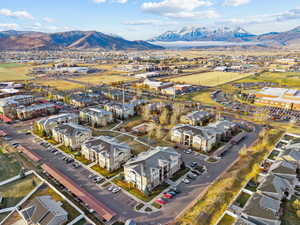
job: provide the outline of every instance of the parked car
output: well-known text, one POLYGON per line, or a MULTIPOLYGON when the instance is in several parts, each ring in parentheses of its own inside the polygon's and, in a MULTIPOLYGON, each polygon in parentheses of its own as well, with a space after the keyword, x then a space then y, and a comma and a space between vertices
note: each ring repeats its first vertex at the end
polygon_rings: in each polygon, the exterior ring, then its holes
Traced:
POLYGON ((114 188, 114 186, 112 184, 109 188, 108 186, 108 191, 112 191, 114 188))
POLYGON ((185 152, 183 153, 190 154, 192 153, 192 150, 190 149, 188 149, 183 151, 185 152))
POLYGON ((112 191, 113 193, 117 193, 122 189, 120 187, 117 187, 113 189, 112 191))
POLYGON ((169 194, 173 196, 173 197, 177 195, 177 193, 173 191, 168 191, 170 192, 166 192, 169 194))
POLYGON ((190 182, 190 180, 186 178, 182 181, 186 184, 189 184, 190 182))
POLYGON ((174 198, 172 197, 174 196, 168 193, 164 193, 163 196, 168 199, 174 198))
POLYGON ((192 168, 196 167, 198 164, 197 162, 192 162, 191 165, 192 168))
POLYGON ((167 204, 168 203, 164 200, 160 198, 154 201, 157 203, 163 205, 167 204))

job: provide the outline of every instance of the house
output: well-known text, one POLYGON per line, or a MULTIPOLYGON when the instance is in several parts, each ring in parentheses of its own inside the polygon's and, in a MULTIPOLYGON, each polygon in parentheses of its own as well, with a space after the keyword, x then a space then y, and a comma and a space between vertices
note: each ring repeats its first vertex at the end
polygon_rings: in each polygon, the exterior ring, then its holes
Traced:
POLYGON ((264 195, 281 201, 282 199, 287 198, 289 199, 293 194, 295 185, 296 185, 297 179, 295 179, 291 180, 291 181, 276 175, 270 174, 268 174, 262 181, 258 188, 258 192, 264 194, 264 195))
POLYGON ((292 144, 287 146, 285 150, 283 155, 281 157, 282 159, 294 164, 298 166, 300 166, 300 143, 295 143, 297 144, 292 144))
POLYGON ((272 164, 269 170, 269 173, 282 177, 289 180, 294 184, 297 179, 297 165, 296 165, 291 162, 283 160, 278 160, 272 164))
POLYGON ((81 147, 81 152, 84 157, 89 160, 97 163, 101 167, 111 172, 118 169, 126 162, 131 158, 131 148, 125 143, 120 143, 115 139, 110 137, 104 136, 100 136, 93 138, 89 139, 84 142, 81 147))
POLYGON ((80 111, 80 120, 87 123, 93 127, 105 126, 110 123, 113 122, 113 113, 102 109, 98 107, 88 107, 90 108, 86 108, 80 111))
POLYGON ((40 196, 35 198, 30 206, 20 211, 22 214, 27 224, 49 225, 60 225, 65 224, 68 220, 68 213, 63 207, 62 209, 62 204, 61 202, 57 202, 54 200, 49 196, 40 196))
POLYGON ((210 121, 214 119, 215 118, 215 114, 211 112, 205 111, 194 111, 190 113, 189 113, 186 115, 181 116, 180 121, 185 124, 189 124, 193 126, 202 126, 206 124, 210 121))
POLYGON ((70 97, 69 95, 69 102, 70 104, 80 108, 85 107, 92 105, 93 105, 97 104, 100 99, 100 95, 95 93, 78 93, 74 94, 73 93, 70 97))
POLYGON ((141 153, 136 157, 129 160, 124 166, 125 181, 135 186, 136 188, 145 193, 151 192, 154 188, 163 183, 181 168, 182 162, 181 154, 177 153, 173 148, 169 147, 156 147, 155 149, 145 152, 141 153))
POLYGON ((23 106, 23 105, 16 108, 16 110, 17 118, 21 120, 31 119, 37 117, 44 115, 55 114, 53 113, 57 112, 57 108, 56 108, 55 104, 49 103, 43 103, 41 104, 35 104, 27 106, 23 106))
POLYGON ((126 119, 130 117, 135 115, 135 111, 134 106, 133 104, 124 104, 116 102, 112 102, 114 103, 109 103, 104 106, 105 110, 113 113, 114 118, 122 119, 126 119))
POLYGON ((52 136, 54 140, 65 145, 66 147, 70 147, 72 149, 76 149, 80 148, 81 144, 86 140, 92 136, 92 131, 88 128, 76 124, 70 123, 66 123, 68 124, 63 124, 56 127, 52 129, 52 136))
POLYGON ((247 220, 255 224, 277 225, 281 225, 280 216, 280 211, 281 201, 258 193, 254 193, 250 199, 247 202, 243 210, 242 211, 241 216, 247 220))
POLYGON ((218 142, 219 141, 227 141, 233 137, 238 131, 238 124, 227 120, 219 120, 215 122, 210 124, 207 126, 205 128, 210 130, 216 134, 218 142))
POLYGON ((43 118, 37 121, 37 122, 39 129, 45 131, 45 132, 47 135, 51 134, 52 129, 62 124, 70 123, 77 124, 78 122, 78 118, 79 118, 78 114, 72 113, 63 113, 65 114, 54 115, 49 117, 43 118))
POLYGON ((172 141, 181 145, 190 147, 207 152, 211 151, 216 144, 217 144, 217 137, 215 133, 202 127, 193 126, 189 125, 178 125, 171 129, 171 141, 172 141))

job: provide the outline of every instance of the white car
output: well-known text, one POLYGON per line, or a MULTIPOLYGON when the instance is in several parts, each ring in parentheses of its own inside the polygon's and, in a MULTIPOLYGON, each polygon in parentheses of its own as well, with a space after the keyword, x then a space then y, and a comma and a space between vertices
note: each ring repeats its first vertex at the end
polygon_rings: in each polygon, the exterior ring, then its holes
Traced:
POLYGON ((112 191, 114 188, 113 184, 112 187, 111 185, 108 189, 108 191, 112 191))
POLYGON ((190 149, 188 149, 184 151, 186 154, 191 154, 192 152, 192 150, 190 149))
POLYGON ((116 193, 120 191, 122 189, 119 187, 117 187, 113 189, 112 192, 112 193, 116 193))
POLYGON ((190 182, 190 180, 186 178, 182 181, 186 184, 189 184, 190 182))

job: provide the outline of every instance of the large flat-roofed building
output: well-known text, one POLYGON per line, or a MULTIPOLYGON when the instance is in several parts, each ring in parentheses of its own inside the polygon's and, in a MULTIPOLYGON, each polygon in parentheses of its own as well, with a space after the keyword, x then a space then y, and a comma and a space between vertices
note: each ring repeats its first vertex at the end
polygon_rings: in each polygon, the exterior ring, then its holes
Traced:
POLYGON ((136 188, 145 193, 150 192, 156 187, 164 182, 180 169, 183 162, 180 154, 170 147, 156 147, 155 149, 145 152, 141 153, 135 158, 130 159, 124 166, 124 173, 126 182, 133 184, 136 188))
POLYGON ((105 126, 110 123, 113 122, 113 113, 100 108, 101 107, 88 107, 90 108, 86 108, 80 111, 80 120, 87 123, 92 126, 94 127, 105 126))
POLYGON ((95 162, 101 167, 111 172, 116 170, 120 168, 125 162, 131 158, 131 149, 128 144, 119 142, 115 139, 110 137, 104 136, 100 136, 88 140, 83 143, 81 147, 81 151, 83 156, 90 161, 95 162))
POLYGON ((47 135, 51 134, 52 129, 57 126, 63 124, 70 123, 77 124, 78 122, 78 118, 79 118, 78 114, 72 113, 63 113, 65 114, 61 114, 52 116, 45 118, 40 119, 37 123, 39 127, 39 129, 45 131, 45 132, 47 135))
POLYGON ((67 123, 69 124, 63 124, 56 127, 52 130, 52 135, 55 141, 59 142, 72 149, 76 149, 80 148, 81 144, 86 140, 92 136, 92 131, 88 128, 81 126, 77 124, 67 123))
POLYGON ((269 106, 282 108, 294 110, 300 110, 300 91, 295 89, 277 88, 267 87, 265 88, 264 88, 260 91, 256 93, 256 103, 262 104, 265 105, 269 105, 269 106))

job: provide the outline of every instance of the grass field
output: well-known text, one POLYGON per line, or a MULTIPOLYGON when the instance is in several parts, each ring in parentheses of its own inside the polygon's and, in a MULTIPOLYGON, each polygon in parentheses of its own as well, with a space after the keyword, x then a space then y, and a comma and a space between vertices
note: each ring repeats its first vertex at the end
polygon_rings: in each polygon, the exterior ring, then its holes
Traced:
POLYGON ((0 147, 0 162, 1 160, 0 167, 0 181, 3 181, 10 178, 15 176, 19 174, 21 169, 21 166, 18 161, 14 158, 14 154, 4 153, 2 149, 0 147))
POLYGON ((278 85, 285 85, 289 87, 293 87, 300 88, 300 73, 294 72, 279 73, 279 72, 266 72, 259 75, 255 75, 247 77, 249 78, 243 79, 238 81, 238 83, 243 82, 265 82, 263 81, 270 82, 276 82, 280 84, 278 85))
POLYGON ((234 224, 235 220, 236 219, 231 216, 227 214, 226 213, 218 224, 219 225, 230 225, 234 224))
POLYGON ((0 193, 2 194, 3 198, 3 203, 2 203, 0 208, 4 208, 13 207, 32 191, 41 181, 35 176, 33 175, 29 175, 29 176, 7 184, 2 186, 0 186, 0 193))
POLYGON ((20 64, 10 63, 6 64, 6 63, 4 64, 0 64, 0 81, 7 81, 22 80, 26 80, 30 79, 30 77, 25 75, 27 74, 30 67, 26 65, 20 64))
POLYGON ((88 84, 96 85, 99 84, 110 84, 115 82, 119 82, 130 81, 135 80, 135 78, 127 76, 113 75, 108 75, 102 74, 104 75, 97 75, 85 76, 77 78, 74 78, 73 80, 87 83, 88 84))
POLYGON ((173 78, 168 81, 175 82, 184 83, 194 85, 200 85, 212 87, 220 85, 237 80, 244 78, 249 76, 249 74, 238 73, 230 72, 210 72, 206 73, 202 73, 191 75, 173 78))
POLYGON ((52 87, 57 89, 58 90, 70 90, 75 89, 82 88, 86 87, 84 85, 71 82, 70 82, 63 80, 39 80, 41 81, 36 81, 34 82, 43 85, 52 87))

